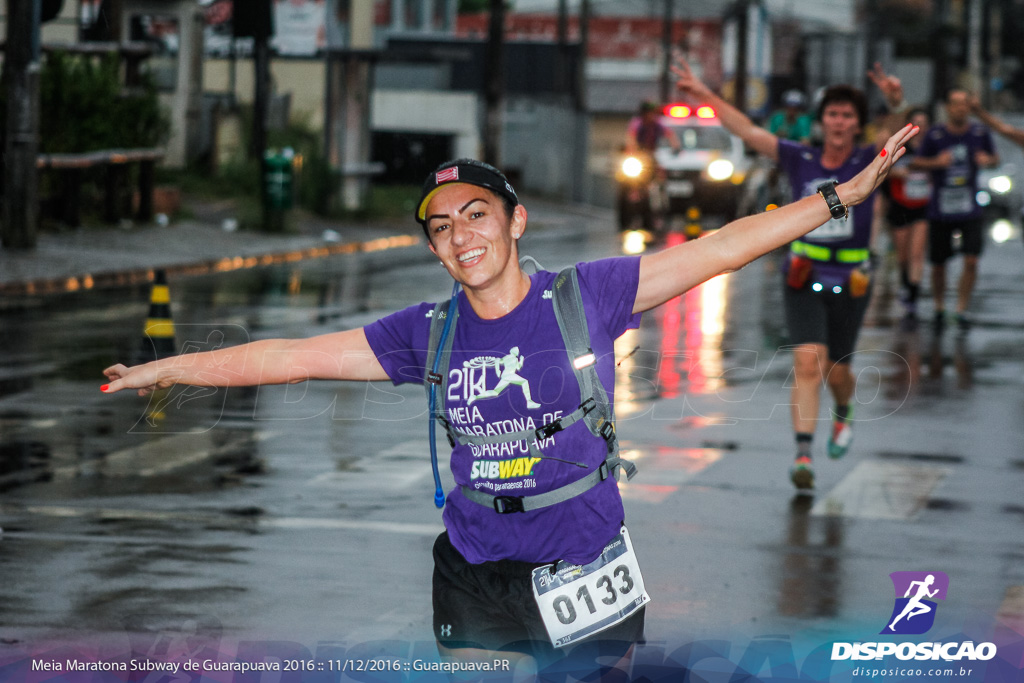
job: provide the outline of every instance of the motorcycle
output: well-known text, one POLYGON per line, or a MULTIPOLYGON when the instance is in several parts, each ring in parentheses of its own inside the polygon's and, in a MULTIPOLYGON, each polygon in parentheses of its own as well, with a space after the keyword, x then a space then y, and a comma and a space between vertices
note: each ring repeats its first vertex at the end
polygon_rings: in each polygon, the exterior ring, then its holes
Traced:
POLYGON ((616 212, 619 232, 623 233, 624 249, 629 253, 637 253, 654 241, 660 229, 659 170, 653 156, 645 152, 623 153, 617 164, 615 177, 617 189, 616 212))

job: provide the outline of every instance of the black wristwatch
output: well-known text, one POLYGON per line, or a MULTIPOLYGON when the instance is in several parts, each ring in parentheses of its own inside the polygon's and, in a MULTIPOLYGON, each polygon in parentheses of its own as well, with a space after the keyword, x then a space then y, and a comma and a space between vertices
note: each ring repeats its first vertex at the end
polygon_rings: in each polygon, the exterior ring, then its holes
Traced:
POLYGON ((837 180, 830 180, 818 186, 817 191, 824 199, 829 209, 831 215, 833 219, 848 218, 849 209, 847 205, 842 202, 835 189, 838 182, 837 180))

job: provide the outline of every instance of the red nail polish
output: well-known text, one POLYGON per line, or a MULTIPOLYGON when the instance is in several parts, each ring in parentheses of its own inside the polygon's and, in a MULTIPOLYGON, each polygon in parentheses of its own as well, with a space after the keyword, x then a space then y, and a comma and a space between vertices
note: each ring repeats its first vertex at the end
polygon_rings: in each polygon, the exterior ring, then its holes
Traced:
POLYGON ((108 391, 109 387, 109 384, 105 384, 101 386, 101 391, 104 392, 108 391))
POLYGON ((887 155, 887 151, 884 149, 882 149, 880 155, 881 157, 885 157, 887 155))

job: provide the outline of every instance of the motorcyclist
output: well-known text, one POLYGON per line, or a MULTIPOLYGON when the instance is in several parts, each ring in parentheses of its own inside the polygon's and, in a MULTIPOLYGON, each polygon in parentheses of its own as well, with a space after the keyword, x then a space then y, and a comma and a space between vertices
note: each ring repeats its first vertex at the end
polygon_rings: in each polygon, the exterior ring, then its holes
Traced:
POLYGON ((663 138, 676 153, 682 149, 677 135, 660 121, 660 105, 652 101, 646 101, 641 104, 637 115, 632 118, 627 126, 624 150, 627 157, 632 156, 640 158, 643 165, 649 167, 645 172, 619 188, 619 228, 625 230, 630 222, 630 216, 639 216, 644 230, 651 232, 660 232, 663 228, 661 213, 657 208, 663 205, 661 187, 665 179, 663 170, 656 167, 654 153, 663 138))
POLYGON ((645 101, 640 106, 638 115, 632 118, 627 126, 625 150, 627 154, 635 154, 639 152, 653 154, 662 138, 666 140, 675 152, 680 151, 680 144, 678 138, 672 130, 660 122, 660 106, 652 101, 645 101))

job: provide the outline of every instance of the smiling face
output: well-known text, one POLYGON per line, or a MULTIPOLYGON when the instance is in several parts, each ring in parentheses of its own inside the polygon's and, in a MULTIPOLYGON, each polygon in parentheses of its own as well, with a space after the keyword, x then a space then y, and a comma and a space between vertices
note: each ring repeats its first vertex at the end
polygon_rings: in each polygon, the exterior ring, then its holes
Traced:
POLYGON ((507 214, 504 204, 499 196, 487 189, 464 183, 453 183, 446 186, 430 199, 425 212, 425 227, 430 240, 430 249, 441 261, 452 276, 466 288, 467 295, 497 287, 518 286, 521 274, 518 263, 518 251, 515 241, 525 231, 527 214, 522 205, 516 206, 511 216, 507 214))
POLYGON ((825 145, 837 147, 848 147, 854 144, 861 132, 861 127, 857 110, 853 102, 837 101, 828 104, 822 109, 821 122, 825 145))

